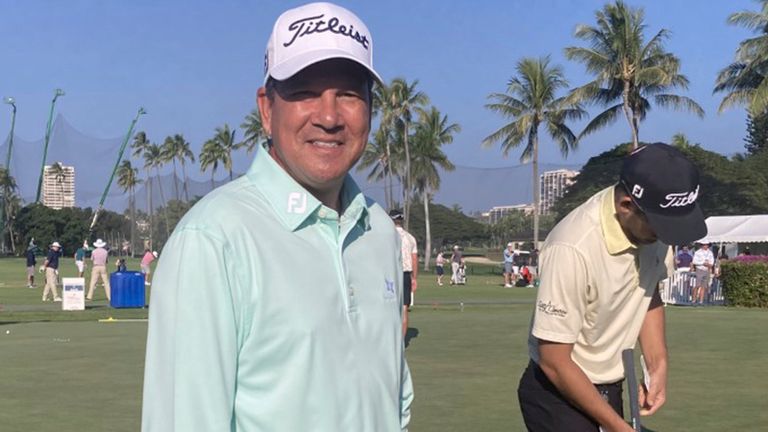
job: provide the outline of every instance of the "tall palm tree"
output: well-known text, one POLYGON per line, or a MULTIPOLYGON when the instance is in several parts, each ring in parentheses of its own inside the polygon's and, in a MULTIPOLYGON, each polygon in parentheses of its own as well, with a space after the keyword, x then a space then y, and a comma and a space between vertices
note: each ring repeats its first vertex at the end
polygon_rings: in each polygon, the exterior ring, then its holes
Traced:
POLYGON ((569 87, 560 66, 550 66, 549 56, 540 59, 524 58, 517 63, 516 68, 517 76, 513 76, 509 81, 506 93, 495 93, 488 96, 493 102, 486 105, 487 108, 500 114, 511 121, 483 140, 483 146, 489 146, 500 141, 502 152, 506 156, 510 150, 526 142, 520 160, 524 163, 532 160, 534 208, 534 247, 538 247, 539 229, 540 198, 538 164, 539 142, 539 127, 543 122, 549 134, 556 142, 563 156, 567 156, 569 150, 576 148, 578 142, 575 135, 566 124, 566 120, 578 120, 587 114, 579 104, 563 97, 557 98, 558 89, 569 87))
POLYGON ((403 179, 404 199, 403 205, 404 215, 404 228, 407 230, 409 226, 410 204, 410 197, 413 187, 411 179, 411 163, 409 143, 409 131, 413 115, 417 108, 422 107, 429 103, 429 97, 424 93, 415 89, 418 84, 418 79, 409 84, 405 78, 394 78, 389 87, 389 101, 387 102, 388 108, 392 113, 392 119, 398 123, 402 128, 402 140, 405 156, 405 162, 403 179))
POLYGON ((674 88, 687 89, 688 79, 680 73, 680 59, 664 50, 664 42, 670 35, 666 29, 659 30, 646 44, 644 33, 645 28, 643 8, 631 8, 621 0, 617 0, 595 13, 597 26, 578 25, 574 36, 589 43, 589 47, 569 47, 565 49, 566 57, 584 64, 588 72, 595 76, 594 80, 574 90, 572 97, 579 102, 591 102, 608 108, 592 119, 579 136, 583 137, 615 121, 622 111, 630 126, 634 149, 639 146, 639 124, 651 109, 651 98, 658 106, 691 111, 700 117, 704 116, 704 110, 691 98, 667 93, 674 88))
POLYGON ((17 184, 15 178, 11 176, 8 168, 0 167, 0 189, 2 192, 2 197, 3 215, 4 220, 0 221, 3 231, 0 231, 0 246, 5 252, 5 239, 6 231, 10 234, 11 240, 11 250, 15 252, 15 246, 13 242, 13 232, 11 228, 12 216, 13 218, 11 211, 13 199, 17 190, 17 184))
POLYGON ((118 185, 129 194, 129 210, 131 223, 130 232, 131 256, 134 257, 135 239, 136 214, 135 209, 135 187, 143 181, 138 176, 138 169, 133 167, 130 160, 123 160, 120 165, 117 172, 118 178, 118 185))
POLYGON ((212 140, 216 142, 223 150, 226 154, 227 157, 221 160, 228 171, 230 180, 233 180, 232 152, 244 146, 246 143, 236 143, 235 140, 236 130, 231 130, 226 122, 223 127, 217 127, 215 130, 215 134, 212 140))
POLYGON ((722 112, 726 109, 735 105, 745 105, 751 115, 761 115, 768 110, 768 0, 760 0, 760 11, 744 11, 731 14, 728 18, 729 24, 747 28, 758 35, 742 41, 736 51, 735 61, 719 72, 716 82, 714 92, 726 93, 719 107, 718 112, 722 112))
POLYGON ((252 152, 256 146, 260 144, 267 139, 267 137, 262 124, 260 114, 258 108, 254 108, 249 115, 247 115, 244 121, 239 127, 244 130, 244 137, 241 145, 246 147, 248 153, 252 152))
POLYGON ((178 160, 182 171, 183 185, 185 200, 189 202, 188 181, 186 173, 186 161, 188 160, 193 163, 195 162, 195 157, 193 152, 191 151, 190 144, 181 134, 176 134, 172 137, 166 138, 166 142, 163 147, 167 147, 166 151, 171 160, 174 160, 174 185, 176 184, 175 179, 176 175, 175 168, 175 161, 178 160))
POLYGON ((4 201, 5 208, 5 212, 8 221, 7 225, 7 229, 11 247, 11 251, 15 254, 15 239, 18 233, 15 232, 13 223, 22 207, 21 197, 16 193, 16 189, 14 188, 4 201))
MULTIPOLYGON (((146 201, 149 218, 149 241, 150 247, 153 247, 154 215, 152 197, 152 189, 151 166, 145 163, 144 166, 146 178, 146 182, 145 187, 147 191, 147 196, 146 201)), ((145 132, 141 131, 134 136, 134 140, 132 144, 132 156, 136 158, 141 158, 146 160, 145 156, 151 144, 147 137, 145 132)))
POLYGON ((358 172, 371 168, 367 178, 368 182, 380 181, 384 181, 385 195, 385 204, 387 209, 391 210, 394 205, 391 193, 391 180, 393 164, 390 163, 393 155, 390 154, 390 139, 386 132, 385 128, 380 127, 374 134, 373 141, 368 143, 362 156, 357 166, 358 172))
POLYGON ((179 194, 178 181, 176 167, 176 142, 172 136, 167 136, 164 141, 160 149, 161 153, 164 163, 172 162, 173 176, 174 196, 176 200, 180 200, 179 194))
MULTIPOLYGON (((377 83, 373 86, 372 107, 373 115, 379 117, 379 126, 374 135, 375 141, 382 151, 378 157, 385 186, 385 199, 388 211, 392 209, 394 205, 392 176, 393 172, 391 164, 391 132, 394 122, 394 111, 391 105, 390 87, 382 83, 377 83)), ((372 165, 368 164, 363 169, 372 165)), ((371 180, 370 174, 368 179, 371 180)))
POLYGON ((425 239, 424 270, 429 270, 431 254, 431 230, 429 212, 430 195, 439 189, 440 183, 439 167, 446 171, 452 171, 456 168, 448 159, 441 149, 442 145, 451 143, 454 139, 453 134, 461 131, 460 125, 456 123, 449 123, 447 116, 443 116, 433 105, 429 110, 419 109, 419 115, 420 119, 416 126, 412 156, 412 166, 416 192, 421 195, 424 207, 426 241, 425 239))
MULTIPOLYGON (((150 143, 143 154, 144 160, 144 168, 154 168, 158 185, 162 206, 166 208, 166 202, 159 169, 166 162, 161 147, 154 143, 150 143)), ((166 225, 166 238, 168 237, 170 224, 168 217, 168 211, 163 212, 166 225)))
POLYGON ((204 143, 203 147, 199 155, 200 167, 202 172, 205 172, 210 166, 211 170, 211 189, 215 187, 214 179, 215 173, 219 166, 220 162, 224 162, 229 157, 224 149, 216 140, 210 139, 204 143))

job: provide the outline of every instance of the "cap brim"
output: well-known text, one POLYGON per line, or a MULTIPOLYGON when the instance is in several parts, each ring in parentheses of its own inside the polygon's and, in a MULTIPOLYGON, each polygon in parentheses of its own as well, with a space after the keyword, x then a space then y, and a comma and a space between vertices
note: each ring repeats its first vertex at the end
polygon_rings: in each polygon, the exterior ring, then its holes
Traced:
POLYGON ((295 56, 287 60, 273 66, 269 69, 269 73, 264 79, 265 84, 270 76, 279 81, 286 80, 310 65, 323 61, 337 58, 350 60, 361 65, 371 74, 372 78, 380 84, 383 84, 383 81, 376 71, 344 50, 328 49, 312 51, 304 54, 295 56))
POLYGON ((647 211, 645 214, 658 239, 662 242, 668 245, 680 245, 689 244, 707 235, 707 228, 703 214, 698 204, 696 204, 693 210, 689 214, 681 216, 671 216, 656 214, 647 211))

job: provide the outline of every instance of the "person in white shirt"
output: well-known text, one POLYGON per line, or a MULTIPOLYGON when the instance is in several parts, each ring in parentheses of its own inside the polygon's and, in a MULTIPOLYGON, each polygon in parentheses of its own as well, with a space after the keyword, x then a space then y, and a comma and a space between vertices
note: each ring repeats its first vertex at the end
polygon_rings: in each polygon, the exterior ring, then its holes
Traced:
POLYGON ((696 285, 691 300, 693 305, 700 304, 704 304, 705 295, 709 287, 712 271, 714 267, 714 256, 711 250, 708 242, 700 242, 701 246, 694 254, 692 265, 695 270, 696 285))

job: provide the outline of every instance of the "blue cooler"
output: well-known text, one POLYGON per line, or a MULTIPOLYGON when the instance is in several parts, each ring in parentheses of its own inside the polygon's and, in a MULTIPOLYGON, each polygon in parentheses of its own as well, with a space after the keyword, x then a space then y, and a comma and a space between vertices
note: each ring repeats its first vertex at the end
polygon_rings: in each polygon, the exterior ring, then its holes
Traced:
POLYGON ((111 298, 110 303, 111 307, 116 308, 141 308, 145 306, 145 279, 143 273, 135 271, 129 271, 125 272, 115 272, 110 275, 111 298))

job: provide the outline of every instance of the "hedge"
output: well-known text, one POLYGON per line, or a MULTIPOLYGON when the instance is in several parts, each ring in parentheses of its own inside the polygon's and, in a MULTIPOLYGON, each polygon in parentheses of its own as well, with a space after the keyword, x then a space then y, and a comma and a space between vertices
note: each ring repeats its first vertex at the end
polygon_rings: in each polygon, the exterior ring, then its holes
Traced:
POLYGON ((726 303, 731 306, 753 307, 768 308, 768 256, 741 256, 721 263, 721 280, 723 284, 723 293, 726 303))

